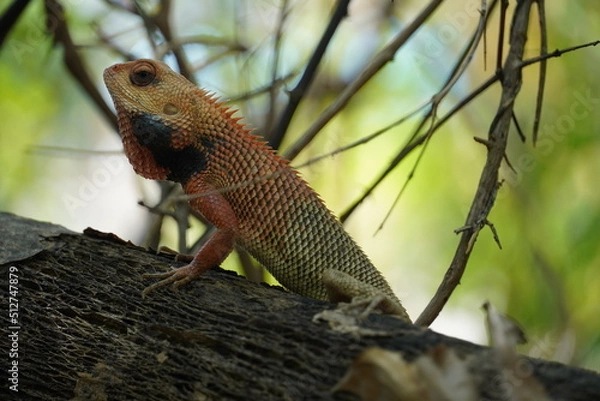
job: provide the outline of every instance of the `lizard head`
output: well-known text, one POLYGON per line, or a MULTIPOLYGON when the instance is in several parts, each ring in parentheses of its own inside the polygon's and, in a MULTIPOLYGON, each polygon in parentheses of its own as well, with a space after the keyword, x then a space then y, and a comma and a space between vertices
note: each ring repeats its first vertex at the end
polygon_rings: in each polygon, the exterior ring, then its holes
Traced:
POLYGON ((144 177, 152 179, 166 179, 183 183, 199 169, 205 167, 206 161, 201 133, 204 129, 199 125, 206 124, 207 109, 219 105, 206 92, 198 88, 184 77, 170 69, 164 62, 142 59, 111 66, 104 71, 103 77, 116 109, 120 133, 126 153, 136 172, 144 177))
POLYGON ((170 69, 168 65, 159 61, 141 59, 135 61, 113 65, 104 71, 103 76, 106 85, 112 97, 118 113, 125 112, 131 114, 147 113, 156 116, 168 124, 181 127, 189 126, 189 122, 193 120, 193 114, 195 98, 194 93, 199 89, 184 77, 170 69))

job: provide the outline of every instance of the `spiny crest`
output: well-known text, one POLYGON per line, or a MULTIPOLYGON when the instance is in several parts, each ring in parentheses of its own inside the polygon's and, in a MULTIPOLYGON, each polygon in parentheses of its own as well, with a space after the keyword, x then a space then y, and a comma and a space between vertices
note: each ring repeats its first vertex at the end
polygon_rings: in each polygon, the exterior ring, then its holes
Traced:
POLYGON ((248 128, 247 124, 239 122, 243 120, 243 116, 237 117, 233 115, 239 112, 239 110, 231 106, 226 105, 227 101, 223 100, 214 92, 210 91, 200 88, 196 88, 198 96, 204 101, 211 104, 219 113, 221 115, 232 123, 238 129, 240 133, 250 134, 254 129, 248 128))

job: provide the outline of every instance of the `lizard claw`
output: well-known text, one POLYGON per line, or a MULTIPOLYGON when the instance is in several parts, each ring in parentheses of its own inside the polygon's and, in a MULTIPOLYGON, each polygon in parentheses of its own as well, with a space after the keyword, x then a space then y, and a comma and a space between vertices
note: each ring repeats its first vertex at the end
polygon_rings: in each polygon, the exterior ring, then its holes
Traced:
POLYGON ((142 297, 144 300, 146 296, 158 288, 171 284, 174 291, 179 287, 193 280, 199 276, 195 270, 193 265, 187 265, 180 268, 175 269, 165 273, 147 273, 142 275, 142 278, 146 278, 163 279, 145 288, 142 292, 142 297))

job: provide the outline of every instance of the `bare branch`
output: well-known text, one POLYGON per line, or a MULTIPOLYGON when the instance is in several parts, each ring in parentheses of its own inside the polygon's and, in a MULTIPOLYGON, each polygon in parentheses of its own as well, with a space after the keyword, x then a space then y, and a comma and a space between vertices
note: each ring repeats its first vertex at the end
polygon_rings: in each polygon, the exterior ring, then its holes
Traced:
POLYGON ((509 2, 508 0, 501 0, 501 4, 499 26, 498 43, 497 47, 496 68, 497 71, 500 71, 502 67, 504 47, 505 30, 506 22, 506 13, 508 8, 509 2))
POLYGON ((273 87, 279 87, 297 75, 297 71, 293 71, 283 76, 268 84, 248 91, 244 93, 230 97, 225 100, 228 102, 235 102, 244 101, 254 97, 271 91, 273 87))
POLYGON ((281 6, 273 44, 273 59, 271 67, 271 81, 269 93, 269 103, 267 120, 264 126, 264 132, 271 132, 276 116, 276 103, 278 92, 278 86, 274 83, 277 81, 279 72, 279 62, 281 54, 281 41, 283 33, 283 28, 288 15, 288 0, 283 0, 281 6))
MULTIPOLYGON (((540 61, 540 68, 537 97, 532 138, 532 142, 534 146, 536 145, 538 136, 541 116, 543 101, 546 78, 547 62, 547 58, 540 61)), ((538 12, 539 24, 541 33, 540 38, 540 45, 541 47, 540 54, 545 55, 548 49, 547 46, 548 39, 547 38, 547 28, 545 12, 545 0, 536 0, 538 7, 538 12)))
MULTIPOLYGON (((171 0, 161 0, 160 5, 159 12, 151 19, 159 30, 160 30, 164 38, 167 43, 175 43, 170 24, 171 0)), ((189 65, 189 62, 186 55, 181 46, 176 46, 171 48, 177 62, 180 73, 193 82, 196 83, 193 73, 189 65)))
POLYGON ((0 18, 0 48, 1 48, 11 29, 21 16, 23 12, 31 0, 14 0, 12 4, 7 8, 0 18))
POLYGON ((429 101, 417 107, 403 116, 399 119, 373 133, 365 137, 359 139, 347 145, 339 147, 328 153, 314 157, 299 165, 294 166, 298 169, 309 166, 318 162, 326 158, 331 157, 367 143, 394 128, 400 125, 416 114, 430 103, 429 101))
POLYGON ((521 128, 517 118, 514 112, 514 110, 511 117, 512 119, 514 124, 517 131, 519 137, 523 143, 526 141, 526 138, 521 128))
POLYGON ((522 61, 521 65, 525 67, 539 62, 547 59, 556 57, 560 57, 564 54, 584 48, 590 47, 594 47, 600 44, 600 40, 593 41, 563 49, 557 49, 550 53, 540 55, 540 56, 529 59, 522 61))

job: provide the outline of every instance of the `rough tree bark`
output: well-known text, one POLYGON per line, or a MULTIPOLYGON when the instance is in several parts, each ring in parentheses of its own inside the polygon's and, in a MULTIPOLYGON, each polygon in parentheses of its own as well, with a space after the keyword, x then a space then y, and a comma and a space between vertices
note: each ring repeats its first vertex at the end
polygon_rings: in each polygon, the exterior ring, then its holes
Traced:
MULTIPOLYGON (((18 297, 18 320, 2 326, 18 325, 18 393, 9 390, 6 378, 0 390, 0 399, 92 400, 353 400, 356 396, 346 393, 331 394, 330 390, 343 375, 351 361, 365 348, 373 345, 402 352, 408 361, 441 344, 470 360, 483 400, 503 399, 497 372, 489 361, 490 349, 409 325, 391 317, 372 315, 361 324, 372 331, 370 336, 334 333, 326 324, 312 323, 313 315, 332 305, 291 294, 279 288, 251 282, 231 272, 215 269, 176 292, 163 288, 142 301, 140 293, 149 282, 140 278, 141 273, 165 270, 174 264, 172 256, 154 254, 110 235, 89 230, 84 234, 75 233, 55 225, 33 221, 8 214, 0 214, 0 299, 7 313, 9 295, 18 297), (18 294, 9 294, 9 274, 16 271, 18 294)), ((600 400, 600 376, 592 372, 555 363, 525 358, 537 379, 542 383, 553 400, 600 400)), ((2 337, 3 353, 8 347, 5 333, 2 337)))

